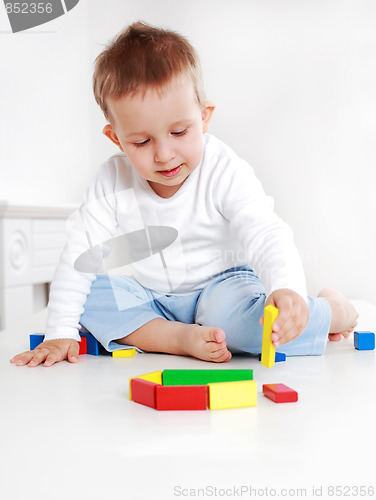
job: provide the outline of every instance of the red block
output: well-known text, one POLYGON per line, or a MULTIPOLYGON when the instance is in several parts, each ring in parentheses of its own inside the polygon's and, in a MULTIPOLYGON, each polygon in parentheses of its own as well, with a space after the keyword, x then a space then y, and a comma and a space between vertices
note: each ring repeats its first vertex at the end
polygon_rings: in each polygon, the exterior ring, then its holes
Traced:
POLYGON ((263 384, 263 392, 266 397, 277 403, 294 402, 298 401, 298 393, 284 384, 263 384))
POLYGON ((207 385, 181 386, 168 386, 158 385, 156 388, 156 410, 206 410, 207 406, 207 385))
POLYGON ((131 386, 132 400, 138 403, 154 408, 156 408, 156 387, 161 387, 159 384, 152 382, 136 378, 131 379, 131 386))
POLYGON ((87 352, 87 339, 85 337, 81 337, 81 341, 79 343, 79 355, 88 353, 87 352))

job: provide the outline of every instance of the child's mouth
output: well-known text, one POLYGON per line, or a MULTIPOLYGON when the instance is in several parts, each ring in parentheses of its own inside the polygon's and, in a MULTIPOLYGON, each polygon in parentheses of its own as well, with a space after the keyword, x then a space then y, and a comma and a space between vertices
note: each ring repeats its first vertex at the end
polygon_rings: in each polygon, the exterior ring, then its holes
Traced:
POLYGON ((179 166, 173 169, 169 170, 159 171, 159 173, 160 173, 166 177, 173 177, 179 174, 180 171, 182 167, 182 165, 179 165, 179 166))

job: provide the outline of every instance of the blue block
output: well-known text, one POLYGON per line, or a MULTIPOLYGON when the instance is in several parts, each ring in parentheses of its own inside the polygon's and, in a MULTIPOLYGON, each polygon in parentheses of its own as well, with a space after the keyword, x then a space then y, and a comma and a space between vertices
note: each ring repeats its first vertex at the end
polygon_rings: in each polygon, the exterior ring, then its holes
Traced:
POLYGON ((44 334, 31 334, 30 337, 30 350, 34 350, 38 345, 44 341, 44 334))
POLYGON ((373 332, 367 331, 355 331, 354 334, 354 347, 358 350, 371 350, 375 349, 375 335, 373 332))
MULTIPOLYGON (((279 362, 286 361, 286 355, 284 353, 276 352, 275 357, 275 362, 279 362)), ((261 361, 261 352, 259 355, 259 361, 261 361)))
POLYGON ((278 352, 276 352, 275 362, 279 362, 286 361, 286 354, 278 352))
POLYGON ((81 333, 80 331, 80 336, 86 338, 87 340, 87 354, 98 356, 100 353, 100 347, 99 343, 92 334, 88 333, 81 333))

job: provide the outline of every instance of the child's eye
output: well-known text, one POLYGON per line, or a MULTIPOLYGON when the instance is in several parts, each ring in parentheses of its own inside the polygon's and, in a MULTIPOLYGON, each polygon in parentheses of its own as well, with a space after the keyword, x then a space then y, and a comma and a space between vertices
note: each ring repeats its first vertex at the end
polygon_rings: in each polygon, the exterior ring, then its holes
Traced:
POLYGON ((179 137, 183 136, 188 133, 186 132, 189 130, 185 129, 184 130, 176 132, 172 132, 172 135, 179 137))
POLYGON ((147 140, 137 143, 133 143, 135 147, 141 147, 145 146, 149 143, 150 139, 147 139, 147 140))

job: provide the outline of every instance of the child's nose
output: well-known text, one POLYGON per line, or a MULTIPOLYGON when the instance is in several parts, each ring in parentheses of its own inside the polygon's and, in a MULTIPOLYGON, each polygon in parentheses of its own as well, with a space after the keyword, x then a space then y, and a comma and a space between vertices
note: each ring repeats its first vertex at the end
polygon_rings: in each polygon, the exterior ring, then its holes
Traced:
POLYGON ((154 152, 155 161, 159 163, 166 163, 175 158, 176 154, 174 149, 170 143, 169 141, 159 141, 155 146, 155 154, 154 152))

